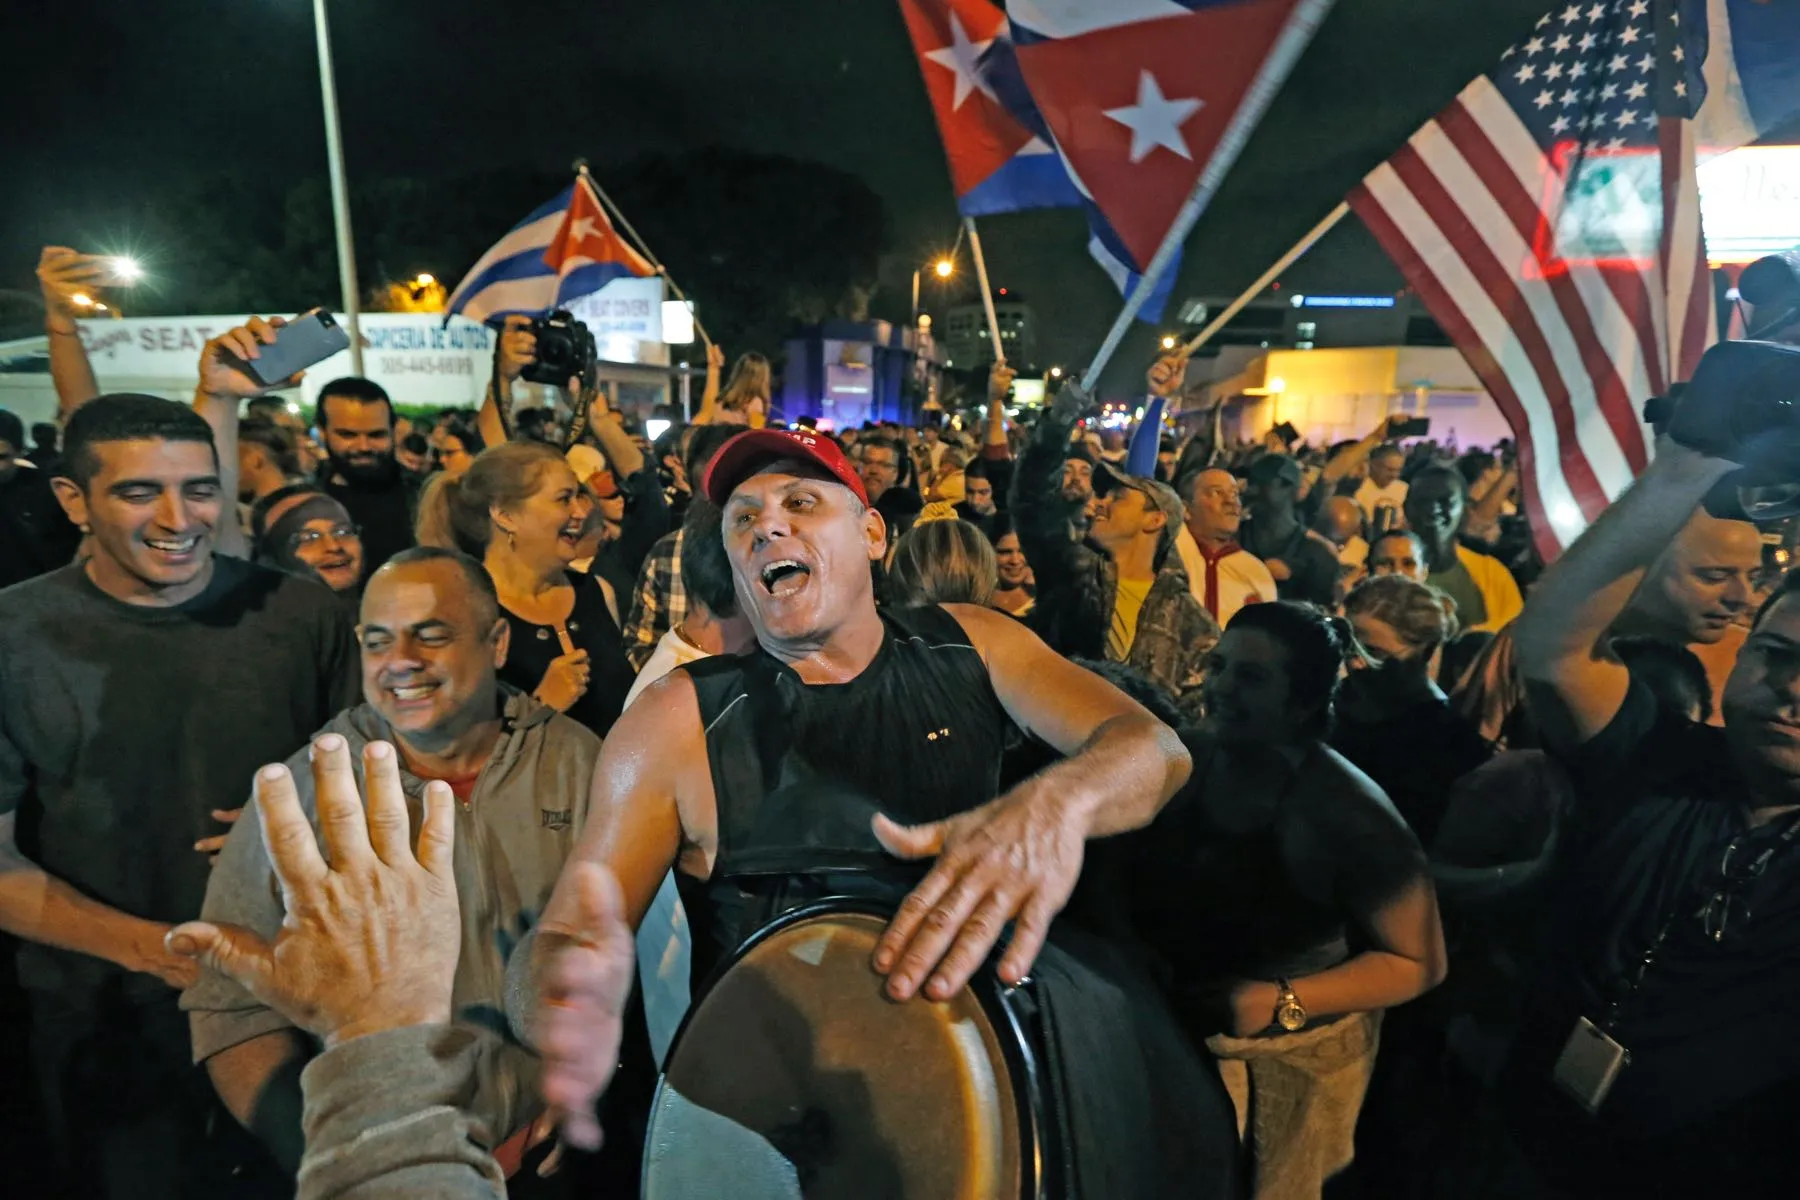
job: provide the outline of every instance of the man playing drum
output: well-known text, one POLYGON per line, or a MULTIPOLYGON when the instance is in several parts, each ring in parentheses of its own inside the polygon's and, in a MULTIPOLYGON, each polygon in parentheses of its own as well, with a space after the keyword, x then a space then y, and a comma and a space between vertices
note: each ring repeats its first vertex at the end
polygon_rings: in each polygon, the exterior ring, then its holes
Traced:
MULTIPOLYGON (((774 917, 817 897, 850 893, 899 903, 872 956, 892 1001, 948 999, 967 986, 1012 924, 996 971, 1006 986, 1025 980, 1080 876, 1086 841, 1145 826, 1188 778, 1191 760, 1174 732, 1106 682, 1058 657, 1016 620, 968 605, 878 611, 871 565, 881 559, 886 532, 852 466, 833 442, 806 431, 757 430, 733 438, 713 462, 703 489, 720 508, 740 606, 755 629, 758 651, 680 668, 645 692, 609 734, 594 776, 589 819, 573 859, 610 867, 622 883, 628 920, 635 928, 672 865, 693 927, 696 980, 774 917), (1014 724, 1068 757, 1000 796, 1000 760, 1014 724), (928 874, 899 860, 936 857, 928 874)), ((577 1144, 594 1138, 594 1104, 613 1063, 612 1045, 579 1036, 565 1011, 554 1038, 540 1038, 546 1097, 577 1144)), ((1184 1069, 1149 1087, 1180 1105, 1190 1125, 1229 1111, 1179 1038, 1150 1037, 1117 1070, 1167 1075, 1171 1059, 1184 1069)), ((1147 1189, 1167 1187, 1177 1169, 1183 1194, 1207 1195, 1226 1185, 1232 1166, 1192 1147, 1215 1139, 1190 1127, 1179 1140, 1178 1160, 1139 1172, 1147 1189)), ((541 974, 576 928, 560 887, 545 913, 534 958, 541 974)), ((1140 1006, 1148 989, 1127 983, 1128 1006, 1140 1006)))

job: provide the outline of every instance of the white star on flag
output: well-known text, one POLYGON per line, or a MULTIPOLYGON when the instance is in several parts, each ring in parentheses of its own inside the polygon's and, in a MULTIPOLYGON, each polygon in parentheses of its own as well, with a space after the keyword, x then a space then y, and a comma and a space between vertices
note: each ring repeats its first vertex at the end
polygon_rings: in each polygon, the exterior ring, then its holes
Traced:
POLYGON ((1629 11, 1630 15, 1635 18, 1644 16, 1647 12, 1649 7, 1648 0, 1634 0, 1634 3, 1630 6, 1629 11))
POLYGON ((1604 101, 1610 101, 1616 98, 1619 90, 1617 83, 1608 83, 1601 89, 1601 99, 1604 101))
POLYGON ((977 67, 979 56, 991 45, 992 39, 979 42, 971 41, 956 14, 950 13, 952 44, 927 53, 924 57, 952 72, 955 77, 955 90, 953 100, 953 110, 959 110, 972 91, 979 90, 993 99, 994 94, 981 77, 977 67))
POLYGON ((572 222, 570 227, 573 242, 578 244, 594 234, 596 227, 596 221, 590 217, 581 217, 572 222))
POLYGON ((1590 23, 1599 21, 1602 17, 1606 15, 1606 9, 1604 5, 1596 3, 1588 12, 1587 19, 1590 23))
POLYGON ((1579 7, 1571 6, 1561 14, 1561 19, 1563 23, 1570 24, 1580 19, 1582 15, 1582 11, 1579 7))
POLYGON ((1516 80, 1521 83, 1525 83, 1530 81, 1536 77, 1536 69, 1530 63, 1521 66, 1515 75, 1516 80))
POLYGON ((1638 30, 1632 26, 1627 26, 1621 33, 1621 42, 1625 44, 1634 44, 1638 39, 1640 35, 1638 30))
POLYGON ((1552 48, 1554 52, 1559 53, 1567 51, 1572 43, 1572 39, 1566 34, 1561 34, 1552 43, 1552 48))
POLYGON ((1644 57, 1638 61, 1638 65, 1639 69, 1647 74, 1653 70, 1656 65, 1655 60, 1650 54, 1646 53, 1644 57))
POLYGON ((1647 95, 1647 86, 1641 81, 1630 86, 1626 91, 1627 98, 1631 100, 1641 100, 1647 95))
POLYGON ((1624 56, 1620 55, 1611 59, 1608 68, 1610 72, 1620 72, 1626 70, 1629 66, 1629 60, 1624 56))
POLYGON ((1525 52, 1530 56, 1543 51, 1545 43, 1544 39, 1540 37, 1534 37, 1528 41, 1525 47, 1525 52))
POLYGON ((1561 63, 1553 61, 1547 69, 1545 73, 1546 79, 1553 81, 1560 79, 1564 73, 1564 68, 1561 63))
POLYGON ((1535 104, 1540 109, 1548 107, 1554 100, 1554 94, 1548 90, 1544 90, 1536 97, 1535 104))
POLYGON ((1134 164, 1143 160, 1159 145, 1191 161, 1192 155, 1180 130, 1181 125, 1204 105, 1198 98, 1167 99, 1150 71, 1140 71, 1136 105, 1106 110, 1103 115, 1132 129, 1130 160, 1134 164))

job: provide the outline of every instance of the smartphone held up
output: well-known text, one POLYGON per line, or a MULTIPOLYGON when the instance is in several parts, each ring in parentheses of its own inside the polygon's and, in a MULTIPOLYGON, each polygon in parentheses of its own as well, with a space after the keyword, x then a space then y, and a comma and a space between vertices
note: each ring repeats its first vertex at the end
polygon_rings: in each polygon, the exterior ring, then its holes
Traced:
POLYGON ((252 376, 265 387, 275 387, 322 361, 348 348, 350 344, 349 336, 330 313, 321 308, 314 308, 278 326, 274 343, 262 347, 257 358, 244 364, 252 376))

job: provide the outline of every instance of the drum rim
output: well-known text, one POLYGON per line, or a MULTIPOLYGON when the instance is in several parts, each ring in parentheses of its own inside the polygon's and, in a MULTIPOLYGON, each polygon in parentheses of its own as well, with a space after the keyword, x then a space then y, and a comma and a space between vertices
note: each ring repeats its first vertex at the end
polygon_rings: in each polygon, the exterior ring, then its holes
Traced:
MULTIPOLYGON (((1015 987, 1002 984, 992 968, 1004 947, 998 945, 967 984, 990 1021, 1009 1036, 996 1038, 1011 1076, 1020 1140, 1021 1200, 1036 1200, 1045 1194, 1046 1169, 1043 1138, 1047 1123, 1040 1066, 1025 1054, 1028 1034, 1008 998, 1013 992, 1030 988, 1029 978, 1015 987)), ((870 916, 891 922, 896 908, 863 897, 829 896, 809 901, 779 915, 745 939, 730 955, 722 959, 694 995, 670 1042, 669 1054, 678 1046, 700 1006, 720 979, 735 965, 765 941, 795 925, 817 917, 850 914, 870 916)), ((654 1134, 654 1120, 667 1085, 666 1059, 659 1072, 646 1127, 639 1196, 644 1200, 654 1134)))

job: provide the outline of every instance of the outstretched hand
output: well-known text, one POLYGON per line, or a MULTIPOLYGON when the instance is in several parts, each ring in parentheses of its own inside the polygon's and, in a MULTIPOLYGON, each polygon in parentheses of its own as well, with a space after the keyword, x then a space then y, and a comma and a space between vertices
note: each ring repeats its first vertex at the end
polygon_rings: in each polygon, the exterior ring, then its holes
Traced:
POLYGON ((618 882, 605 867, 579 860, 568 867, 556 890, 573 898, 572 917, 545 921, 539 928, 534 969, 540 1003, 531 1025, 530 1038, 543 1061, 541 1089, 551 1115, 560 1123, 564 1140, 579 1149, 598 1149, 603 1138, 594 1108, 616 1069, 626 1001, 630 992, 635 962, 635 940, 624 918, 624 901, 618 882))
POLYGON ((997 970, 1002 981, 1014 985, 1024 978, 1045 942, 1052 920, 1067 903, 1081 872, 1087 833, 1084 820, 1044 788, 1029 782, 981 807, 940 822, 908 828, 877 814, 872 830, 888 852, 907 860, 936 856, 938 862, 901 905, 875 951, 874 968, 889 976, 888 993, 897 1000, 907 1000, 923 988, 929 999, 945 1000, 964 987, 997 943, 1008 920, 1015 922, 1012 938, 997 970))
POLYGON ((260 769, 255 782, 257 814, 286 909, 283 925, 271 944, 251 930, 196 921, 177 926, 166 937, 169 950, 225 974, 269 1007, 333 1047, 358 1036, 407 1026, 448 1023, 461 936, 457 891, 452 871, 455 820, 453 793, 441 780, 427 784, 416 854, 409 842, 410 824, 395 751, 387 742, 371 742, 363 753, 369 803, 363 805, 344 737, 330 733, 314 741, 311 757, 320 828, 316 839, 287 768, 275 764, 260 769))

